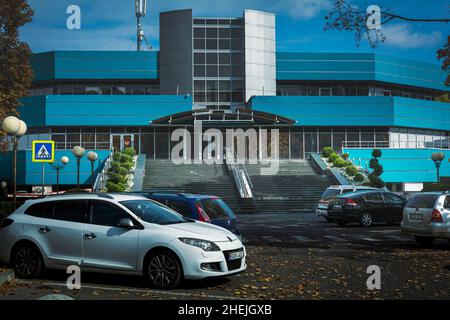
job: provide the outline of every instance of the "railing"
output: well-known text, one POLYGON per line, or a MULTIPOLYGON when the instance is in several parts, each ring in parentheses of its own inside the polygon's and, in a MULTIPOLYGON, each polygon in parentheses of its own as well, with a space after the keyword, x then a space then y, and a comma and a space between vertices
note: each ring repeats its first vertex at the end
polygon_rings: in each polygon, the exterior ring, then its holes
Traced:
POLYGON ((105 189, 106 188, 107 176, 107 172, 110 167, 111 167, 112 157, 113 153, 111 152, 105 162, 103 168, 100 173, 98 173, 94 183, 93 188, 94 192, 98 192, 105 189))
POLYGON ((446 142, 439 145, 430 141, 342 141, 342 148, 379 148, 402 149, 449 149, 450 145, 446 142))
POLYGON ((236 163, 236 156, 234 152, 231 148, 226 148, 225 157, 226 163, 230 172, 231 172, 236 186, 238 190, 241 199, 253 199, 252 191, 253 185, 248 174, 244 164, 240 165, 236 163))

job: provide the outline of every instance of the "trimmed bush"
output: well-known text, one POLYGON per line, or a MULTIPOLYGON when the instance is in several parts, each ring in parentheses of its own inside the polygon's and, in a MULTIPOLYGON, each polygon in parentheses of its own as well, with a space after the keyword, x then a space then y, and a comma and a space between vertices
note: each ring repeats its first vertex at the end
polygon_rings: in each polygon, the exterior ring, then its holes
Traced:
POLYGON ((132 148, 126 148, 123 152, 123 154, 133 157, 136 155, 136 151, 132 148))
POLYGON ((358 182, 359 183, 363 182, 365 180, 364 176, 361 173, 357 173, 354 177, 354 181, 358 182))
POLYGON ((378 159, 373 158, 371 159, 370 159, 369 163, 369 167, 372 169, 374 169, 377 165, 378 167, 379 163, 378 159))
POLYGON ((108 175, 109 181, 111 181, 115 183, 126 183, 126 176, 121 175, 116 173, 111 173, 109 174, 108 175))
POLYGON ((375 174, 373 173, 372 173, 368 175, 369 181, 369 185, 372 187, 379 188, 383 188, 385 185, 384 181, 375 174))
POLYGON ((339 160, 339 158, 338 154, 334 153, 332 153, 328 158, 329 162, 330 162, 334 163, 338 158, 339 160))
POLYGON ((372 152, 372 156, 375 158, 378 158, 382 156, 382 151, 378 149, 374 149, 372 152))
POLYGON ((379 165, 378 165, 374 168, 372 169, 374 169, 373 172, 375 174, 379 177, 381 176, 384 171, 383 166, 379 165))
POLYGON ((333 162, 334 166, 340 168, 347 167, 348 165, 347 161, 343 160, 345 159, 339 158, 337 159, 335 159, 337 160, 333 162))
POLYGON ((110 180, 109 179, 106 183, 106 185, 108 192, 124 192, 126 191, 126 187, 125 184, 121 183, 115 183, 110 180))
POLYGON ((322 154, 323 156, 327 158, 329 158, 330 155, 336 152, 332 149, 334 148, 329 147, 325 147, 324 149, 323 147, 322 154))
POLYGON ((129 172, 126 168, 120 167, 118 171, 118 174, 122 176, 124 176, 128 175, 129 172))
POLYGON ((128 171, 132 168, 133 164, 130 162, 123 162, 125 163, 121 163, 121 167, 126 169, 128 171))
POLYGON ((341 159, 348 160, 349 156, 349 154, 348 153, 344 153, 344 155, 343 153, 341 157, 343 158, 341 159))
POLYGON ((353 165, 351 166, 346 167, 346 174, 348 174, 350 176, 354 176, 358 173, 358 169, 354 166, 353 165))
POLYGON ((121 156, 120 161, 122 163, 128 162, 132 163, 133 161, 133 160, 132 156, 126 154, 122 154, 122 158, 121 156))
POLYGON ((120 160, 122 156, 123 155, 119 152, 114 152, 113 156, 113 160, 116 161, 120 161, 120 160))
POLYGON ((119 162, 113 161, 111 164, 111 171, 116 172, 118 172, 119 171, 121 167, 121 163, 119 162))

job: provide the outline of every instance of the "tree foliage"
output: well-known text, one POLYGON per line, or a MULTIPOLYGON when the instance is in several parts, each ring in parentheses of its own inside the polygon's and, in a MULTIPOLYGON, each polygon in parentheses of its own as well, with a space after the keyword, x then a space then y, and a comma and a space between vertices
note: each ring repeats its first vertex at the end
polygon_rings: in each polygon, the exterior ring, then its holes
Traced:
MULTIPOLYGON (((437 52, 437 56, 438 60, 442 60, 442 69, 448 73, 448 75, 445 84, 450 87, 450 36, 448 36, 446 44, 444 44, 443 48, 439 49, 437 52)), ((448 102, 448 95, 447 93, 446 99, 448 102)))
POLYGON ((19 28, 32 20, 33 11, 25 0, 2 0, 0 3, 0 117, 2 118, 7 114, 17 114, 16 109, 20 104, 19 99, 27 95, 31 86, 33 73, 29 62, 31 53, 29 46, 25 43, 20 41, 19 36, 19 28))

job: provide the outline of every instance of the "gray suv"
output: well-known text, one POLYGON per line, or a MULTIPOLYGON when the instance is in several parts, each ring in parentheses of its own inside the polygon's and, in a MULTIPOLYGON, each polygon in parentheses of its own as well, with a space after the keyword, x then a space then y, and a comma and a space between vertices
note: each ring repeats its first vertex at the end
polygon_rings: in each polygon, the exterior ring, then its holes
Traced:
POLYGON ((447 190, 446 192, 427 192, 415 194, 406 204, 403 211, 403 219, 401 224, 401 228, 404 233, 410 235, 415 236, 416 241, 423 245, 431 245, 435 239, 450 239, 450 195, 447 190))

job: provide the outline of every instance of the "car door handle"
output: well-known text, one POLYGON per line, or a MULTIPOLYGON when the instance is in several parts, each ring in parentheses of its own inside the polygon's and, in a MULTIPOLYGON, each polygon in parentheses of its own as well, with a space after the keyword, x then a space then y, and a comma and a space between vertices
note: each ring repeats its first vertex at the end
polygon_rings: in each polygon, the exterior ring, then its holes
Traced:
POLYGON ((90 240, 97 238, 95 237, 97 236, 93 233, 88 233, 84 235, 85 239, 90 240))
POLYGON ((50 232, 51 230, 51 229, 45 226, 46 227, 41 227, 39 230, 40 232, 45 234, 46 233, 50 232))

